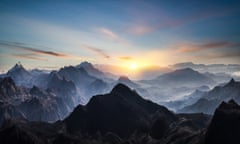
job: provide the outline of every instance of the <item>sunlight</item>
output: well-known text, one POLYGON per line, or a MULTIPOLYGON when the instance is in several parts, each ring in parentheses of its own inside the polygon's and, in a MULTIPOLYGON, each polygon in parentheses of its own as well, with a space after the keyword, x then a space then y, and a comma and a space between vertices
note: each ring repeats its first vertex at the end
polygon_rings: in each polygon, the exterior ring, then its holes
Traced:
POLYGON ((138 65, 137 63, 131 63, 129 67, 131 70, 137 70, 139 66, 138 65))

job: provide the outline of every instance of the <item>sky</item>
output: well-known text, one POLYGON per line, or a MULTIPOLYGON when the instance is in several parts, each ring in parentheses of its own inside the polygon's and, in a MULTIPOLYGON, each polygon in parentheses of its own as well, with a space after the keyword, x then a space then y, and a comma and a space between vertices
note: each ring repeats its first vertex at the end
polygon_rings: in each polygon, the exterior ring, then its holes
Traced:
POLYGON ((231 64, 240 64, 240 1, 226 0, 203 0, 199 1, 189 0, 117 0, 47 0, 43 0, 39 1, 35 0, 28 1, 24 0, 0 0, 0 71, 5 71, 10 68, 19 61, 27 68, 54 69, 69 65, 75 65, 84 61, 88 61, 95 64, 100 64, 124 67, 128 71, 133 71, 158 67, 165 67, 172 64, 191 61, 195 63, 212 64, 216 63, 231 64))

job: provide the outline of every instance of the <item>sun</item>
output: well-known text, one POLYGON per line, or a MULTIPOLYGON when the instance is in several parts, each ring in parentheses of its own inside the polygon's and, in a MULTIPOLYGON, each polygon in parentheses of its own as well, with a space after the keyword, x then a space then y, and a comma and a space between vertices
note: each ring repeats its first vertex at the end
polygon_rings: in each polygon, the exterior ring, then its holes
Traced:
POLYGON ((137 70, 139 66, 138 65, 137 63, 131 63, 129 67, 131 70, 137 70))

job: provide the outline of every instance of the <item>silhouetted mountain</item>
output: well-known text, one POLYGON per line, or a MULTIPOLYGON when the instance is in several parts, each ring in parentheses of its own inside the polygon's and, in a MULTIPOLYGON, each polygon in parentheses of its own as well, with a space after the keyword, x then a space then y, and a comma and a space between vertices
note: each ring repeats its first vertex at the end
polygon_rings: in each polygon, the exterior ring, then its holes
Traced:
POLYGON ((1 143, 6 144, 15 144, 19 143, 28 144, 44 144, 44 141, 43 141, 39 138, 33 134, 27 129, 25 129, 18 125, 11 125, 13 126, 9 126, 9 128, 4 130, 0 132, 0 139, 1 143))
POLYGON ((234 100, 230 100, 228 103, 224 102, 222 102, 215 112, 211 122, 208 128, 206 133, 205 144, 239 144, 240 142, 240 118, 239 120, 240 114, 240 106, 237 104, 236 104, 234 100))
POLYGON ((132 89, 133 89, 141 95, 143 96, 147 96, 149 97, 145 97, 148 99, 150 98, 149 95, 149 91, 148 93, 147 88, 146 89, 141 87, 141 85, 136 83, 137 82, 135 82, 131 80, 126 76, 120 76, 118 80, 117 79, 116 84, 119 83, 121 83, 131 88, 132 89))
POLYGON ((109 132, 113 132, 123 137, 129 136, 129 135, 138 130, 142 131, 146 131, 150 128, 151 124, 151 116, 155 113, 159 111, 161 116, 165 118, 170 122, 176 120, 176 116, 165 108, 149 101, 143 99, 134 91, 122 84, 117 84, 109 94, 103 95, 99 95, 92 97, 88 104, 84 106, 79 105, 65 121, 67 128, 69 132, 75 132, 79 131, 91 133, 95 133, 99 131, 103 133, 109 132))
POLYGON ((214 88, 214 89, 205 94, 195 103, 180 110, 179 112, 189 112, 187 113, 203 112, 209 114, 213 114, 214 111, 217 107, 222 101, 230 101, 228 100, 233 99, 238 103, 240 103, 240 82, 236 82, 233 78, 230 82, 223 86, 218 86, 214 88))

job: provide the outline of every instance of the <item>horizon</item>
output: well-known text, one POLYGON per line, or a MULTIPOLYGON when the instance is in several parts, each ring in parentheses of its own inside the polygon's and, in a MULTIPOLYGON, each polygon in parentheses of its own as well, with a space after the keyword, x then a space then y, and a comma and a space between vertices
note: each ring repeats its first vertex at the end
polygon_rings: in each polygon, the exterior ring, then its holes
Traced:
POLYGON ((95 64, 87 61, 83 61, 75 65, 67 65, 60 67, 43 68, 39 67, 31 68, 27 68, 24 64, 19 61, 12 65, 11 67, 4 71, 0 71, 0 74, 6 74, 6 73, 17 65, 21 65, 25 70, 30 71, 35 70, 39 70, 47 72, 57 71, 63 68, 71 66, 75 67, 85 62, 90 64, 95 68, 106 74, 112 74, 117 77, 126 76, 132 80, 133 80, 153 79, 164 74, 178 70, 188 69, 189 68, 195 71, 202 73, 224 73, 231 76, 238 78, 240 78, 240 71, 236 70, 231 71, 229 72, 224 70, 226 65, 227 66, 235 66, 235 68, 240 69, 240 64, 203 64, 190 62, 176 63, 172 65, 169 65, 165 67, 157 67, 151 71, 152 70, 147 69, 140 71, 136 71, 130 68, 130 72, 126 72, 126 68, 124 67, 118 67, 113 65, 99 64, 95 64), (210 69, 217 66, 221 69, 220 70, 215 72, 212 70, 207 69, 202 71, 198 69, 199 64, 201 66, 209 67, 210 69), (145 75, 151 75, 151 77, 147 76, 145 75), (192 65, 194 66, 188 66, 190 65, 188 64, 192 65))
POLYGON ((117 67, 121 67, 126 74, 137 75, 142 72, 149 70, 150 71, 168 67, 177 63, 192 62, 196 64, 240 64, 240 39, 237 33, 240 33, 240 29, 236 28, 240 23, 238 17, 240 13, 238 6, 240 2, 232 1, 228 1, 194 2, 187 0, 183 2, 175 1, 170 2, 156 1, 139 1, 135 0, 127 1, 113 1, 107 0, 99 2, 95 1, 82 2, 74 1, 61 1, 57 3, 53 1, 48 1, 34 2, 26 0, 20 2, 14 1, 0 1, 0 8, 1 23, 0 32, 0 71, 3 72, 11 68, 16 62, 21 61, 24 66, 28 69, 32 69, 36 68, 53 70, 70 65, 76 65, 84 61, 88 61, 98 65, 111 65, 117 67))

